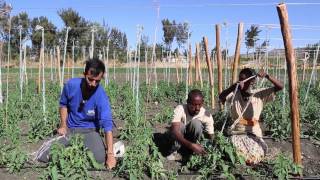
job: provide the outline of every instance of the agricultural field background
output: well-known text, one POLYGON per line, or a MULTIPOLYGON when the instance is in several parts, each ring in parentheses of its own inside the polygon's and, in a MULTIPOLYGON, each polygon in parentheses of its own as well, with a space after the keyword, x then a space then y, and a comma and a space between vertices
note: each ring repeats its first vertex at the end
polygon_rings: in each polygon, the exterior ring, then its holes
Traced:
MULTIPOLYGON (((60 86, 57 79, 50 80, 50 69, 46 69, 45 101, 46 113, 43 112, 43 102, 42 91, 38 91, 36 69, 32 69, 34 73, 31 77, 31 69, 27 71, 29 75, 28 82, 24 84, 21 98, 18 80, 9 83, 9 93, 4 93, 4 100, 9 95, 8 102, 1 105, 1 151, 0 158, 1 168, 0 175, 1 179, 19 179, 23 177, 27 179, 69 177, 106 178, 162 178, 167 179, 201 177, 255 177, 268 178, 283 175, 289 177, 291 173, 300 170, 292 164, 291 128, 288 91, 286 90, 277 94, 277 98, 275 102, 267 105, 263 111, 261 118, 265 135, 264 138, 269 146, 267 158, 259 167, 246 167, 235 153, 229 141, 219 133, 225 120, 230 120, 229 114, 225 111, 216 110, 212 111, 214 119, 217 146, 213 147, 208 144, 209 153, 208 158, 194 157, 186 165, 179 162, 169 162, 165 160, 164 141, 161 137, 168 130, 174 107, 180 103, 185 103, 186 95, 186 82, 176 83, 174 68, 171 72, 171 82, 166 74, 167 69, 157 69, 159 80, 156 84, 146 84, 144 80, 144 70, 140 72, 141 83, 138 91, 129 79, 126 83, 126 77, 131 76, 129 69, 121 68, 115 68, 115 80, 111 79, 108 83, 101 82, 110 97, 116 127, 114 131, 114 141, 123 140, 126 145, 126 153, 124 157, 119 159, 119 163, 115 171, 111 172, 100 170, 101 165, 97 164, 85 151, 83 145, 77 143, 67 148, 55 147, 54 153, 57 159, 50 164, 30 164, 28 155, 38 149, 44 141, 55 135, 55 131, 59 123, 58 108, 58 103, 60 91, 60 86), (121 83, 117 82, 121 79, 121 83)), ((308 91, 308 99, 306 96, 309 82, 304 82, 299 85, 299 92, 300 106, 303 167, 303 174, 308 177, 319 175, 320 166, 319 162, 320 128, 320 117, 319 108, 320 104, 319 87, 319 81, 314 81, 308 91)), ((205 93, 205 100, 207 108, 210 103, 210 90, 208 82, 204 80, 202 89, 199 82, 189 86, 188 89, 199 88, 205 93)), ((81 77, 82 69, 75 69, 75 76, 81 77)), ((13 76, 18 70, 13 68, 9 77, 13 76)), ((271 85, 266 83, 259 82, 261 87, 271 85)), ((286 78, 280 76, 284 71, 280 70, 279 78, 286 78)), ((67 73, 66 80, 72 75, 67 73)), ((6 90, 6 83, 2 86, 6 90)), ((79 138, 74 140, 79 143, 79 138)), ((1 71, 5 74, 5 70, 1 71)))
MULTIPOLYGON (((293 178, 320 179, 320 47, 318 17, 320 3, 310 0, 288 0, 284 3, 276 1, 231 0, 227 2, 218 0, 188 1, 161 0, 145 1, 100 1, 96 0, 86 1, 75 0, 63 1, 30 0, 26 1, 0 0, 0 180, 41 179, 61 180, 66 179, 169 179, 289 179, 293 178), (125 145, 125 154, 117 159, 117 166, 111 170, 107 170, 104 165, 97 163, 92 153, 86 149, 81 136, 73 137, 68 148, 56 143, 51 146, 50 163, 40 163, 33 160, 34 153, 47 141, 58 136, 57 131, 60 121, 58 110, 60 94, 64 84, 71 78, 82 77, 85 61, 96 57, 106 64, 106 71, 100 84, 109 96, 114 124, 113 135, 113 142, 123 141, 125 145), (228 128, 232 123, 229 105, 221 105, 218 99, 218 92, 237 82, 240 70, 247 67, 264 71, 284 84, 284 89, 277 93, 276 99, 265 106, 259 120, 263 131, 263 138, 269 148, 266 156, 260 164, 247 166, 243 157, 238 155, 227 134, 228 128), (188 92, 195 88, 199 89, 205 94, 204 105, 213 116, 215 133, 213 141, 200 138, 199 142, 209 154, 205 156, 192 155, 189 159, 170 161, 166 159, 169 143, 167 133, 170 128, 174 108, 178 105, 186 102, 188 92), (297 106, 291 107, 297 99, 297 106), (297 89, 291 88, 296 85, 297 89)), ((261 88, 273 86, 268 80, 258 78, 254 88, 261 88)))

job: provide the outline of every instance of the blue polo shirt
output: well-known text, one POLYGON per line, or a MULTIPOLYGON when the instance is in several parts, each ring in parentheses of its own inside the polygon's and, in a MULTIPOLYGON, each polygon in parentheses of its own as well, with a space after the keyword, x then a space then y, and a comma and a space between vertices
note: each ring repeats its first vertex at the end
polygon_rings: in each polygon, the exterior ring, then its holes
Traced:
POLYGON ((82 111, 78 112, 79 107, 82 100, 81 84, 82 78, 72 78, 65 84, 60 98, 60 107, 66 107, 68 110, 67 124, 68 128, 103 128, 105 132, 111 131, 113 126, 111 109, 108 96, 107 97, 106 93, 103 88, 99 85, 94 93, 84 104, 82 111))

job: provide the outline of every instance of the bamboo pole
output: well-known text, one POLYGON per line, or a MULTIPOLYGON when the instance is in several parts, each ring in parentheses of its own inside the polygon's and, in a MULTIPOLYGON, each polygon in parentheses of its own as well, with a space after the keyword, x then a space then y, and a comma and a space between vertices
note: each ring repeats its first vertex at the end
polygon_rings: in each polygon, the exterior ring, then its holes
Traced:
POLYGON ((177 83, 180 83, 179 74, 178 60, 179 55, 180 54, 176 55, 178 54, 175 54, 175 59, 176 69, 176 73, 177 83))
POLYGON ((295 60, 294 50, 292 42, 292 38, 289 24, 288 15, 287 9, 285 4, 281 3, 277 7, 281 28, 285 49, 285 52, 288 72, 289 80, 290 105, 291 110, 292 134, 293 141, 292 145, 293 149, 293 158, 295 163, 301 165, 301 156, 300 135, 300 131, 299 112, 298 89, 297 78, 297 74, 295 60))
POLYGON ((243 24, 241 21, 238 25, 238 31, 236 47, 235 52, 233 65, 232 78, 232 82, 234 83, 236 82, 238 78, 237 79, 238 73, 238 69, 240 57, 240 48, 242 39, 243 29, 243 24))
POLYGON ((188 75, 188 85, 192 85, 192 75, 193 77, 192 70, 192 54, 191 49, 192 51, 191 46, 191 44, 189 44, 189 53, 188 51, 189 55, 189 60, 188 75))
POLYGON ((198 82, 199 82, 199 67, 198 63, 199 57, 199 47, 198 43, 196 43, 196 47, 195 62, 195 81, 198 82))
POLYGON ((197 63, 195 64, 197 64, 197 68, 196 68, 198 72, 197 75, 198 73, 198 82, 200 79, 200 85, 201 89, 203 88, 203 84, 202 75, 201 68, 200 53, 200 46, 198 42, 196 45, 196 59, 197 63))
POLYGON ((208 68, 209 77, 211 93, 211 108, 213 109, 215 108, 215 104, 214 101, 215 103, 214 92, 214 85, 213 72, 212 74, 213 70, 212 64, 210 60, 210 54, 208 46, 208 41, 207 37, 203 37, 205 48, 206 60, 208 68))
POLYGON ((218 91, 219 95, 221 93, 223 88, 222 79, 222 72, 223 68, 221 52, 220 45, 220 25, 217 24, 215 27, 216 27, 216 55, 218 71, 218 91))

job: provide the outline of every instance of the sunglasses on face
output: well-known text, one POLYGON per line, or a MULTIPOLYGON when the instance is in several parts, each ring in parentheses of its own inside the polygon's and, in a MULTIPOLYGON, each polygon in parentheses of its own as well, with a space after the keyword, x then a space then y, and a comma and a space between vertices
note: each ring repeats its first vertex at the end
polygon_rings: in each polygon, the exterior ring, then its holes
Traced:
POLYGON ((80 103, 78 108, 78 112, 82 112, 85 104, 87 102, 84 100, 83 99, 80 103))
POLYGON ((93 78, 87 77, 86 78, 88 82, 95 82, 96 84, 100 84, 98 83, 102 80, 101 79, 97 80, 93 78))

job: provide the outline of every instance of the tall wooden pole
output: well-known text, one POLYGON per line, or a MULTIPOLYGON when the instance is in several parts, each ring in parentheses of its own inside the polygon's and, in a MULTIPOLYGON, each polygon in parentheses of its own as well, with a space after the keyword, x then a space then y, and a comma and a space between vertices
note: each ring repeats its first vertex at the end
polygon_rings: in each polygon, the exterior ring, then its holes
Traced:
POLYGON ((191 49, 192 51, 191 46, 191 44, 189 44, 189 53, 188 51, 189 55, 189 60, 188 75, 188 84, 191 85, 192 85, 192 79, 193 81, 192 76, 193 76, 192 69, 192 54, 191 49))
POLYGON ((223 86, 222 83, 222 71, 223 69, 221 52, 220 45, 220 25, 217 24, 215 27, 216 29, 216 55, 218 71, 218 93, 220 94, 222 91, 223 86))
POLYGON ((196 43, 196 47, 195 58, 195 81, 198 82, 199 80, 199 63, 198 65, 199 57, 199 45, 200 44, 196 43))
POLYGON ((175 58, 176 73, 177 84, 178 83, 180 83, 179 74, 178 60, 179 58, 178 59, 179 55, 180 54, 176 55, 178 54, 174 54, 175 58))
POLYGON ((198 42, 196 45, 196 58, 197 64, 196 62, 197 66, 197 68, 198 74, 197 72, 198 76, 198 82, 200 79, 200 87, 203 88, 203 84, 202 75, 201 68, 200 53, 200 46, 198 42))
POLYGON ((232 76, 232 81, 234 84, 237 80, 238 72, 237 72, 239 64, 240 56, 240 50, 242 38, 243 30, 243 24, 241 21, 238 25, 238 31, 236 47, 235 51, 233 67, 232 76))
POLYGON ((293 144, 292 143, 293 151, 293 158, 295 163, 301 165, 301 154, 300 133, 299 110, 298 91, 297 76, 297 72, 296 68, 294 50, 292 42, 292 38, 289 24, 288 15, 287 9, 285 4, 279 4, 277 7, 281 28, 285 49, 285 52, 288 72, 289 82, 290 107, 291 109, 291 120, 293 144))
POLYGON ((215 105, 214 100, 215 102, 214 93, 214 87, 213 72, 212 74, 213 70, 212 65, 210 58, 210 54, 208 46, 208 41, 207 37, 203 37, 205 47, 206 59, 208 69, 210 85, 211 93, 211 108, 214 109, 215 107, 215 105))

